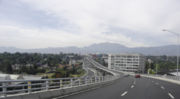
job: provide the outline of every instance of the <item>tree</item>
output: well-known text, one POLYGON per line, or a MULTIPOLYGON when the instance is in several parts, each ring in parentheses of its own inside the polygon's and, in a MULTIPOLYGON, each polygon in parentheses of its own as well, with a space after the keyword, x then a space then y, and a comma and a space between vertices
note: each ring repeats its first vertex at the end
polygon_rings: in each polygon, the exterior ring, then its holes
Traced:
POLYGON ((9 74, 12 74, 13 72, 12 65, 11 67, 10 61, 6 60, 3 62, 3 63, 5 70, 3 71, 9 74))

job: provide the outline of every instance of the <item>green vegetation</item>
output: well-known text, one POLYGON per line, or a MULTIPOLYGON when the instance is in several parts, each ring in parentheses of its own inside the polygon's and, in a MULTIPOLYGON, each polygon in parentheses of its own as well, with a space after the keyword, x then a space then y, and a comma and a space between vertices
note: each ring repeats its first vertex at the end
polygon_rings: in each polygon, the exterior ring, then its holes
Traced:
POLYGON ((73 77, 79 77, 83 75, 84 75, 85 72, 82 68, 82 64, 75 64, 77 65, 68 66, 64 66, 60 68, 57 68, 55 73, 51 73, 47 75, 49 76, 46 78, 58 78, 73 77))
POLYGON ((162 74, 168 73, 170 71, 176 69, 176 63, 177 61, 176 56, 167 56, 163 55, 165 56, 146 56, 147 62, 146 60, 146 66, 145 64, 146 68, 145 66, 146 71, 152 73, 150 74, 154 74, 156 71, 157 69, 157 73, 162 74), (151 60, 151 62, 147 61, 149 60, 151 60))
POLYGON ((148 70, 148 74, 155 74, 155 71, 154 70, 149 68, 148 70))
POLYGON ((82 68, 82 63, 78 62, 74 63, 69 65, 69 61, 72 60, 80 60, 83 58, 79 55, 75 54, 66 54, 62 53, 58 54, 48 54, 30 53, 10 53, 4 52, 6 53, 0 53, 0 71, 4 73, 13 74, 20 74, 22 73, 27 74, 31 74, 35 75, 36 74, 40 74, 45 75, 43 74, 51 75, 52 79, 53 78, 57 76, 56 74, 59 74, 59 77, 69 77, 75 75, 77 75, 78 76, 83 74, 84 72, 82 68))

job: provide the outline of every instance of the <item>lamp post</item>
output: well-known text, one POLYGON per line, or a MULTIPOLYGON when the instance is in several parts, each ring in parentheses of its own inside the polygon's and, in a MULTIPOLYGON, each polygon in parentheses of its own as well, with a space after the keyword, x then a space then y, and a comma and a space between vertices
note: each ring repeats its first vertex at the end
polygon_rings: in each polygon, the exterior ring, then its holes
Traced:
POLYGON ((180 34, 175 32, 164 29, 162 31, 168 32, 175 35, 176 37, 177 35, 177 75, 178 77, 178 72, 179 66, 178 68, 179 64, 179 49, 180 51, 179 44, 180 34))

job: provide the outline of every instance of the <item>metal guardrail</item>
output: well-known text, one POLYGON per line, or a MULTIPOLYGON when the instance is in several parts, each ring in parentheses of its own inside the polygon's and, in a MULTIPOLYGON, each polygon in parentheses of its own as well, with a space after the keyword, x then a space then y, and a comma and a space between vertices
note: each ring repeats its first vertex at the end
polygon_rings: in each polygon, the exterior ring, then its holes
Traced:
POLYGON ((38 91, 47 91, 53 89, 63 89, 68 88, 81 86, 86 85, 98 83, 104 82, 112 80, 114 80, 118 77, 112 76, 97 76, 95 77, 90 77, 72 78, 66 78, 50 79, 32 80, 8 80, 0 81, 0 96, 2 97, 6 97, 11 95, 24 94, 31 94, 38 91))

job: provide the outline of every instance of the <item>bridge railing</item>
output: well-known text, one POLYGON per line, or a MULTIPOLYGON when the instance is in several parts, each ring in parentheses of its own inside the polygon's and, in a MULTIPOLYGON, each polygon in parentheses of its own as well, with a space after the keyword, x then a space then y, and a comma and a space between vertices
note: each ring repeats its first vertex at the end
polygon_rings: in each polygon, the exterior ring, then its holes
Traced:
POLYGON ((23 93, 30 94, 39 91, 47 91, 53 89, 63 89, 68 88, 81 86, 86 85, 92 84, 99 83, 116 79, 116 77, 110 76, 99 76, 95 77, 91 77, 75 78, 66 78, 50 79, 32 80, 8 80, 0 81, 0 96, 2 97, 6 97, 10 95, 21 94, 25 94, 23 93))

